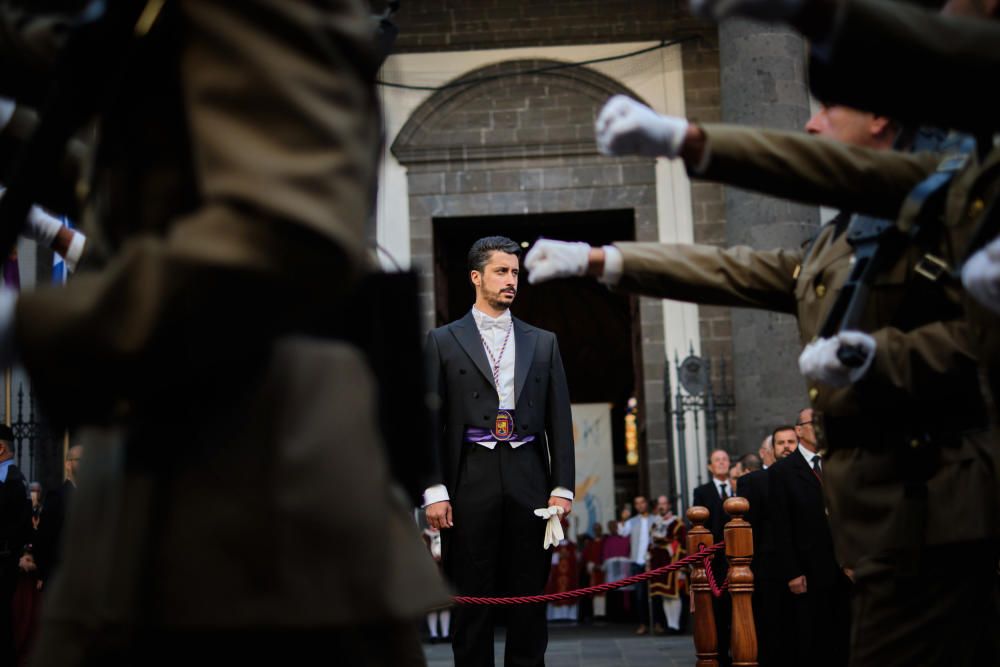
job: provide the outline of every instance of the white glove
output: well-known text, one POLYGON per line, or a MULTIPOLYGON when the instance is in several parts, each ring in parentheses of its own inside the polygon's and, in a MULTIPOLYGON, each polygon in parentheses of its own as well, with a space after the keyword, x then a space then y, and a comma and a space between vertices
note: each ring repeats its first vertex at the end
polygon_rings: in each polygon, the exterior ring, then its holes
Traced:
POLYGON ((972 255, 964 265, 961 276, 963 285, 972 297, 979 303, 995 313, 1000 314, 1000 238, 993 241, 972 255))
POLYGON ((697 16, 717 20, 721 20, 730 16, 740 16, 768 21, 782 21, 795 17, 802 9, 807 0, 690 0, 691 12, 697 16))
MULTIPOLYGON (((47 248, 51 246, 62 226, 62 222, 35 204, 30 209, 26 224, 22 231, 23 236, 47 248)), ((2 198, 6 189, 0 186, 0 198, 2 198)))
POLYGON ((551 546, 557 546, 564 538, 564 534, 559 517, 563 514, 563 508, 556 506, 548 507, 534 510, 535 515, 547 520, 543 544, 543 549, 547 549, 551 546))
POLYGON ((586 274, 589 263, 589 254, 592 246, 582 242, 567 242, 544 239, 539 239, 527 254, 523 263, 528 272, 528 282, 533 284, 557 278, 581 276, 586 274))
POLYGON ((36 205, 31 207, 27 220, 27 223, 23 229, 23 235, 27 238, 35 241, 40 245, 47 248, 51 247, 59 231, 63 226, 62 222, 36 205))
POLYGON ((597 145, 600 152, 606 155, 637 155, 676 158, 681 150, 689 124, 687 119, 661 115, 634 99, 621 95, 616 95, 607 102, 598 116, 595 126, 597 145))
POLYGON ((831 338, 822 338, 812 342, 804 349, 799 358, 800 372, 808 379, 835 387, 843 387, 855 383, 865 375, 874 360, 876 345, 875 339, 869 335, 858 331, 844 331, 831 338), (865 355, 864 362, 858 367, 853 368, 842 364, 836 353, 843 346, 851 346, 859 348, 865 355))

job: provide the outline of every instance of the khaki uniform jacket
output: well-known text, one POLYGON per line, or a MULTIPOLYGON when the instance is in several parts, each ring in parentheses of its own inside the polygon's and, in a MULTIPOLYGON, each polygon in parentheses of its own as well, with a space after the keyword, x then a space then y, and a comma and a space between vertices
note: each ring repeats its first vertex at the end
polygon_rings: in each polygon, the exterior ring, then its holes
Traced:
POLYGON ((312 335, 337 321, 338 308, 361 273, 363 233, 378 141, 367 6, 351 0, 183 0, 169 4, 148 37, 135 48, 117 103, 104 115, 87 212, 88 258, 67 286, 22 294, 16 308, 16 339, 21 357, 50 416, 79 425, 86 454, 80 488, 70 512, 64 563, 48 594, 39 664, 72 664, 87 648, 56 640, 60 626, 106 642, 140 624, 182 628, 330 627, 413 618, 447 596, 407 511, 393 493, 377 428, 374 379, 358 349, 312 335))
MULTIPOLYGON (((975 359, 967 342, 965 323, 959 315, 941 323, 929 312, 903 329, 887 325, 905 305, 907 288, 920 254, 911 250, 874 287, 861 328, 873 334, 878 344, 875 362, 864 382, 844 390, 813 384, 809 393, 815 407, 826 415, 851 418, 869 427, 870 442, 837 442, 824 467, 824 485, 838 556, 843 565, 858 566, 863 558, 896 544, 904 521, 900 464, 884 441, 887 434, 901 431, 933 405, 933 414, 949 414, 949 407, 962 412, 966 401, 975 401, 975 359)), ((763 308, 796 315, 803 345, 815 337, 850 269, 852 250, 843 235, 834 239, 834 227, 827 225, 808 250, 755 251, 751 249, 633 243, 616 244, 625 258, 621 287, 649 295, 710 304, 763 308)), ((779 196, 892 218, 908 192, 936 167, 940 157, 861 149, 797 133, 765 132, 706 124, 712 158, 702 177, 779 196)), ((962 438, 958 446, 941 450, 942 459, 928 485, 930 511, 923 540, 930 545, 991 536, 995 530, 993 512, 982 508, 982 498, 994 497, 994 458, 987 435, 982 431, 962 438)), ((938 295, 952 313, 961 297, 954 286, 945 286, 938 295)))
MULTIPOLYGON (((1000 129, 1000 117, 988 85, 1000 67, 1000 25, 999 21, 940 15, 913 6, 882 0, 845 0, 837 27, 822 57, 814 57, 810 81, 819 98, 879 111, 895 118, 962 129, 980 136, 980 155, 972 158, 950 187, 945 218, 949 236, 941 255, 957 270, 965 258, 970 236, 1000 189, 1000 150, 993 135, 1000 129)), ((982 364, 995 419, 1000 388, 1000 332, 1000 320, 969 298, 965 305, 970 324, 971 341, 982 364)))

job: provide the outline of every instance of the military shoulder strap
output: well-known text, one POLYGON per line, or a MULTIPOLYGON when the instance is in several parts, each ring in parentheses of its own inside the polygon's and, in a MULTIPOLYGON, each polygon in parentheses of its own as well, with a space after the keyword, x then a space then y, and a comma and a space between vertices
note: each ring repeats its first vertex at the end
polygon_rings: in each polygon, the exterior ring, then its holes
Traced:
MULTIPOLYGON (((964 166, 976 143, 969 137, 958 137, 951 151, 934 172, 912 190, 902 209, 900 223, 868 216, 855 216, 848 227, 847 238, 854 250, 854 265, 818 334, 822 337, 829 337, 840 331, 858 328, 866 308, 871 285, 875 277, 896 261, 909 245, 916 243, 927 245, 926 222, 929 222, 957 172, 964 166), (904 215, 908 211, 914 211, 911 216, 904 215)), ((947 264, 928 250, 914 270, 935 282, 947 272, 947 264)), ((838 352, 841 362, 850 367, 855 367, 864 361, 864 356, 843 345, 838 352)))

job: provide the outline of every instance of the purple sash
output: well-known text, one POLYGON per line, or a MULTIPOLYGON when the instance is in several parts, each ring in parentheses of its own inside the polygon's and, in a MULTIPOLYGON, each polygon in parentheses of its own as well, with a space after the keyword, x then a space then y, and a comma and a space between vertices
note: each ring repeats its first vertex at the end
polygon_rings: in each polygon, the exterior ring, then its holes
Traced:
MULTIPOLYGON (((468 426, 464 429, 463 440, 466 442, 474 443, 483 442, 496 442, 497 440, 490 429, 468 426)), ((525 443, 535 441, 535 435, 527 435, 523 436, 515 432, 510 441, 525 443)))

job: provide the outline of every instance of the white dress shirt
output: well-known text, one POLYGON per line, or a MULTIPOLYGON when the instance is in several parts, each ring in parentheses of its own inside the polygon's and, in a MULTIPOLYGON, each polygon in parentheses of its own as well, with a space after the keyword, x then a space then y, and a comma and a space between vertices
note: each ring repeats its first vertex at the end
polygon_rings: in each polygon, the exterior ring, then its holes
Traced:
MULTIPOLYGON (((502 410, 513 410, 516 404, 515 389, 515 368, 516 350, 515 335, 512 328, 512 317, 509 310, 505 310, 500 316, 495 318, 473 307, 472 314, 480 334, 488 364, 492 373, 495 364, 499 363, 499 382, 494 382, 498 395, 498 408, 502 410)), ((451 499, 444 484, 429 487, 424 494, 424 506, 451 499)), ((575 498, 573 491, 557 486, 550 495, 564 498, 571 501, 575 498)), ((487 440, 476 443, 492 450, 498 443, 494 440, 487 440)), ((513 449, 523 445, 524 441, 507 441, 513 449)), ((545 441, 539 437, 538 442, 545 441)))
MULTIPOLYGON (((802 455, 811 469, 814 469, 813 462, 814 457, 818 456, 818 452, 813 452, 809 450, 805 447, 800 442, 797 448, 798 452, 802 455)), ((820 472, 822 472, 822 457, 820 457, 820 472)))
POLYGON ((649 515, 645 516, 637 515, 628 520, 627 524, 631 550, 630 556, 632 561, 640 565, 645 564, 650 541, 650 525, 653 517, 649 515), (632 536, 633 531, 637 531, 635 537, 632 536))

